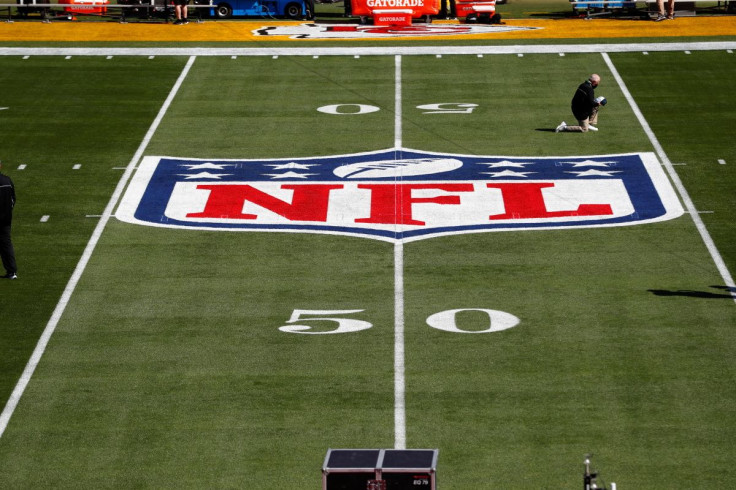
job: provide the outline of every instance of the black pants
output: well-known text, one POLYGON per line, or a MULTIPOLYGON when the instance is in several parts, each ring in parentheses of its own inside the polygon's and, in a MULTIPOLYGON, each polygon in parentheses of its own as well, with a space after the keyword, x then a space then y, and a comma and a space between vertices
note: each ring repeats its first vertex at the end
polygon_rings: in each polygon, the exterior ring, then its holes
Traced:
POLYGON ((2 259, 2 263, 7 273, 16 273, 17 271, 14 250, 11 239, 11 225, 0 225, 0 258, 2 259))

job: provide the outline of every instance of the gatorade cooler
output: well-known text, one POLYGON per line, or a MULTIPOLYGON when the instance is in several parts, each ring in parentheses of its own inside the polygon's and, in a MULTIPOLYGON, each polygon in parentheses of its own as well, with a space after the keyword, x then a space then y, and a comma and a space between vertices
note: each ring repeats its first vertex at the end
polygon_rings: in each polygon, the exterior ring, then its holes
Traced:
POLYGON ((107 10, 106 4, 109 4, 109 0, 59 0, 59 4, 69 4, 73 6, 64 7, 65 12, 80 14, 106 14, 107 10))
POLYGON ((374 25, 391 26, 405 26, 411 24, 412 19, 431 16, 439 14, 439 4, 440 0, 350 0, 351 10, 352 15, 363 17, 372 17, 374 25))

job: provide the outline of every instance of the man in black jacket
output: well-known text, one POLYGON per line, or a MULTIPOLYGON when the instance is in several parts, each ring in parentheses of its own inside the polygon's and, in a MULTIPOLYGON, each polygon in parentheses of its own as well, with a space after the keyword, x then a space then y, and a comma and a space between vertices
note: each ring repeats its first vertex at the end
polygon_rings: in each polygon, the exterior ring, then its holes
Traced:
MULTIPOLYGON (((12 180, 7 176, 0 173, 0 256, 3 265, 6 271, 6 275, 0 277, 8 279, 17 279, 17 269, 15 260, 14 249, 11 240, 11 229, 12 213, 16 199, 14 187, 12 180)), ((0 161, 0 171, 3 165, 0 161)))
POLYGON ((597 124, 598 108, 603 104, 595 99, 595 88, 600 84, 600 76, 596 74, 592 74, 589 79, 579 85, 575 93, 571 102, 572 113, 579 123, 577 126, 568 126, 564 121, 557 127, 555 131, 581 132, 598 131, 594 124, 597 124))

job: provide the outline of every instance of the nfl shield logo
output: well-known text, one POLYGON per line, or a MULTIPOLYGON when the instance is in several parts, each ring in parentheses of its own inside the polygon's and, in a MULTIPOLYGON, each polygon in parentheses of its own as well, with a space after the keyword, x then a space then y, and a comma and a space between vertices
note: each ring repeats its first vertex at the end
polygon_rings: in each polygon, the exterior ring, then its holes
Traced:
POLYGON ((409 241, 442 235, 491 231, 580 227, 618 226, 672 219, 683 214, 683 208, 653 153, 564 157, 512 157, 445 154, 406 149, 391 149, 367 153, 295 159, 203 160, 146 156, 135 174, 116 214, 117 218, 130 223, 179 228, 326 233, 360 236, 390 241, 409 241))

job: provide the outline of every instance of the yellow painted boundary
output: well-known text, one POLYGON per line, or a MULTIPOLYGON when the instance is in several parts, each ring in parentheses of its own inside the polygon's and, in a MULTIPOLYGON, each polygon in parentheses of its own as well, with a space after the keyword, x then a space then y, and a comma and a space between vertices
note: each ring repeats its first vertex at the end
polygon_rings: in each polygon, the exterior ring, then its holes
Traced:
MULTIPOLYGON (((0 22, 0 41, 49 42, 55 41, 76 42, 127 42, 131 41, 150 42, 247 42, 292 41, 287 36, 256 36, 252 32, 264 26, 298 25, 302 22, 270 21, 221 21, 212 20, 201 23, 193 23, 183 26, 160 23, 135 23, 123 24, 112 22, 61 22, 43 23, 39 21, 27 21, 10 23, 0 22)), ((720 16, 716 17, 687 17, 656 23, 648 21, 611 19, 515 20, 505 21, 508 26, 523 26, 541 28, 536 30, 445 36, 408 36, 376 39, 368 36, 350 41, 377 40, 385 41, 410 40, 472 40, 573 39, 651 37, 672 37, 693 36, 697 37, 726 36, 736 36, 736 17, 720 16)), ((299 40, 313 42, 316 40, 299 40)))

